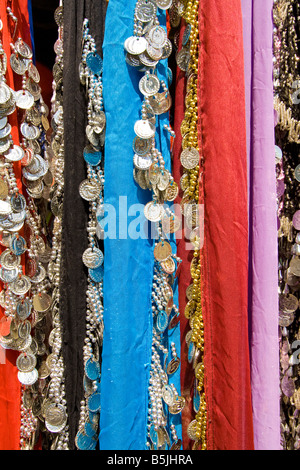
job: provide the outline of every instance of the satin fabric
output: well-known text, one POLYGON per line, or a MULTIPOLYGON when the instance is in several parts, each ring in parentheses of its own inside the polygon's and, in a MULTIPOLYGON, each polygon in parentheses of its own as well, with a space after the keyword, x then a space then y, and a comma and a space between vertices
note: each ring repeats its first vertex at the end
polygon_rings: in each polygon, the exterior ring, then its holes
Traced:
MULTIPOLYGON (((1 350, 0 353, 0 450, 19 450, 20 446, 20 430, 21 416, 20 412, 21 400, 21 385, 17 376, 16 360, 18 356, 17 351, 1 350)), ((30 23, 27 0, 13 0, 10 6, 14 14, 18 19, 14 41, 20 36, 27 44, 31 46, 30 23)), ((0 17, 3 23, 3 28, 1 34, 1 40, 9 62, 11 51, 10 44, 14 31, 14 24, 7 14, 6 9, 8 1, 0 2, 0 17)), ((19 124, 16 110, 8 119, 12 127, 12 136, 15 144, 19 144, 19 124)), ((14 90, 20 89, 20 79, 13 72, 9 66, 6 75, 6 82, 14 90)), ((21 171, 21 163, 18 162, 13 164, 19 190, 22 194, 21 171)), ((23 256, 22 261, 23 271, 25 268, 25 261, 23 256)), ((1 307, 1 317, 3 317, 3 310, 1 307)), ((1 251, 6 248, 1 247, 1 251)), ((1 290, 3 286, 1 282, 1 290)))
MULTIPOLYGON (((135 0, 110 0, 107 11, 105 36, 103 45, 104 57, 104 70, 103 79, 104 101, 107 123, 105 154, 105 203, 108 213, 113 207, 116 217, 116 235, 107 221, 106 231, 107 235, 104 241, 105 256, 104 279, 104 332, 102 362, 100 432, 100 450, 146 450, 149 376, 151 362, 152 324, 151 296, 154 264, 153 241, 147 234, 148 225, 143 213, 144 204, 151 200, 151 192, 141 189, 133 180, 133 151, 132 144, 135 137, 134 124, 140 117, 142 98, 138 86, 142 73, 131 67, 125 61, 124 43, 126 38, 132 35, 135 0), (141 235, 134 238, 133 227, 139 216, 141 235)), ((170 155, 166 152, 168 148, 168 138, 162 126, 167 122, 167 116, 161 116, 158 127, 157 142, 158 149, 162 150, 168 168, 170 164, 170 155)), ((169 341, 174 341, 179 356, 180 352, 179 328, 169 333, 169 341)), ((180 437, 180 416, 173 416, 172 420, 180 437)), ((174 376, 174 382, 178 392, 180 389, 180 368, 174 376)), ((166 62, 159 67, 159 77, 166 77, 166 62)))
POLYGON ((201 256, 202 262, 203 306, 205 337, 205 382, 208 418, 207 429, 207 446, 209 450, 244 450, 253 449, 253 430, 251 400, 248 328, 248 229, 247 206, 247 169, 243 43, 241 6, 239 0, 234 0, 229 3, 215 0, 201 0, 199 15, 200 34, 199 103, 199 146, 204 159, 204 209, 205 213, 204 228, 205 239, 201 256))
POLYGON ((105 155, 105 204, 114 207, 116 216, 116 234, 109 234, 110 229, 108 224, 108 236, 104 243, 105 258, 104 265, 104 332, 102 362, 101 389, 100 450, 136 450, 145 449, 147 428, 148 386, 151 355, 152 321, 151 304, 151 294, 153 271, 153 244, 146 237, 133 240, 127 237, 129 223, 134 219, 127 217, 129 208, 136 203, 144 204, 150 200, 150 193, 139 188, 133 180, 133 155, 134 125, 140 114, 141 100, 138 89, 139 73, 125 63, 124 40, 132 34, 135 0, 111 0, 108 5, 106 20, 106 28, 103 47, 104 68, 103 79, 103 93, 107 124, 105 155))
POLYGON ((273 42, 272 0, 261 1, 257 0, 248 1, 242 0, 244 39, 247 131, 249 180, 249 241, 249 319, 251 366, 251 381, 253 408, 254 442, 256 450, 280 450, 280 396, 278 330, 278 261, 276 183, 274 148, 275 142, 274 133, 272 40, 273 42))

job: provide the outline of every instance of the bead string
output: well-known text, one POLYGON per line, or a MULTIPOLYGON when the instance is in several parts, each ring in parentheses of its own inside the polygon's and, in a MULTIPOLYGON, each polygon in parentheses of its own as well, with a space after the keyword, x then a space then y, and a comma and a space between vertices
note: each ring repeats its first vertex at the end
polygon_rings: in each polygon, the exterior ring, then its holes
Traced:
POLYGON ((89 143, 84 150, 84 157, 87 164, 87 179, 80 185, 80 195, 89 202, 89 219, 87 227, 89 246, 83 255, 83 261, 88 270, 87 304, 86 319, 86 335, 83 352, 84 366, 84 385, 85 395, 81 402, 80 420, 75 441, 77 448, 83 450, 95 450, 98 441, 100 413, 100 375, 101 365, 100 348, 102 344, 103 333, 103 253, 98 247, 98 242, 101 237, 100 223, 103 215, 104 195, 104 173, 101 162, 103 152, 105 129, 105 115, 103 110, 102 85, 102 60, 97 53, 95 41, 89 31, 88 21, 86 18, 83 23, 83 36, 82 59, 79 70, 81 83, 86 87, 88 100, 87 105, 87 117, 88 123, 86 132, 89 143))

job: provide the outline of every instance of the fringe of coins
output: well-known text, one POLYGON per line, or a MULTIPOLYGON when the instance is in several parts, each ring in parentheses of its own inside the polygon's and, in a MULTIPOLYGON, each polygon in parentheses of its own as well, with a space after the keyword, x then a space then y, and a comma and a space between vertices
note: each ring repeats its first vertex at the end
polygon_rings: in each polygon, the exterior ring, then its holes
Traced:
POLYGON ((199 6, 199 0, 187 0, 180 4, 181 14, 186 23, 181 49, 177 53, 176 58, 177 64, 187 75, 187 85, 185 101, 185 114, 181 125, 182 143, 182 151, 180 158, 183 169, 183 174, 181 180, 181 186, 183 193, 181 205, 186 225, 190 230, 189 238, 194 246, 193 259, 191 263, 191 271, 192 283, 187 289, 186 295, 188 300, 185 310, 185 315, 189 320, 191 329, 186 336, 189 362, 192 363, 195 373, 195 381, 193 403, 194 411, 196 415, 189 425, 187 431, 189 438, 194 441, 193 449, 207 449, 206 439, 207 417, 204 381, 204 364, 203 360, 204 346, 204 327, 202 311, 201 290, 201 267, 199 243, 200 239, 199 226, 199 215, 197 207, 199 200, 200 158, 198 140, 198 99, 197 95, 198 85, 199 32, 198 18, 199 6))
POLYGON ((48 267, 48 274, 52 287, 52 328, 49 335, 48 343, 51 352, 47 359, 51 379, 49 385, 48 392, 43 405, 46 428, 50 436, 51 450, 69 450, 69 442, 68 419, 66 403, 64 371, 65 369, 62 350, 62 330, 60 312, 60 287, 62 228, 64 189, 64 126, 63 103, 63 63, 64 59, 63 38, 63 4, 62 0, 55 11, 54 16, 58 29, 58 37, 54 47, 55 55, 55 62, 53 68, 53 75, 51 107, 51 126, 49 130, 51 138, 51 145, 49 149, 49 153, 51 160, 51 168, 53 176, 53 183, 49 196, 51 210, 53 219, 51 257, 48 267))
POLYGON ((276 163, 278 215, 281 224, 278 232, 279 246, 279 307, 281 386, 281 429, 282 449, 287 450, 296 450, 300 448, 299 418, 300 400, 299 366, 298 362, 297 349, 293 350, 293 344, 300 339, 298 310, 299 306, 300 252, 300 225, 299 221, 300 181, 300 167, 298 163, 299 147, 299 107, 294 98, 298 99, 299 77, 299 23, 299 2, 292 0, 275 0, 273 8, 274 30, 273 50, 274 62, 274 107, 277 112, 277 124, 275 130, 276 142, 274 153, 276 163))
MULTIPOLYGON (((174 344, 170 345, 173 358, 167 365, 168 349, 168 330, 177 327, 179 312, 173 300, 173 289, 174 275, 179 259, 172 252, 171 246, 164 236, 177 231, 181 223, 168 206, 168 202, 174 201, 178 193, 178 187, 171 174, 166 168, 164 158, 155 146, 156 126, 156 117, 167 112, 171 106, 171 97, 166 82, 158 78, 156 66, 160 61, 169 57, 172 51, 172 45, 164 28, 160 25, 157 15, 158 9, 166 10, 172 6, 172 0, 138 0, 135 9, 133 35, 126 39, 124 46, 126 53, 126 62, 145 74, 139 82, 139 89, 143 97, 141 119, 136 122, 134 128, 136 136, 133 143, 134 180, 143 189, 152 191, 152 200, 144 208, 145 217, 156 226, 158 237, 155 244, 154 253, 155 260, 152 295, 153 328, 152 347, 152 357, 150 374, 149 393, 148 429, 146 446, 151 449, 166 449, 168 445, 171 450, 180 450, 182 441, 177 437, 175 426, 170 425, 173 443, 166 429, 169 422, 166 411, 172 415, 179 414, 185 405, 185 399, 179 395, 174 385, 169 383, 170 377, 178 370, 180 363, 174 344)), ((174 133, 169 126, 165 126, 166 132, 174 133)))
POLYGON ((102 75, 103 65, 101 57, 97 54, 95 41, 89 33, 88 20, 85 18, 83 25, 83 42, 82 59, 79 72, 82 85, 86 87, 88 101, 87 110, 87 120, 86 135, 89 143, 84 149, 83 155, 87 166, 87 179, 80 184, 79 192, 82 198, 89 202, 89 209, 88 236, 89 246, 83 254, 83 262, 88 270, 88 278, 86 324, 86 335, 83 353, 84 359, 84 387, 85 395, 81 403, 79 426, 75 441, 77 448, 81 450, 96 450, 99 432, 100 410, 100 378, 101 372, 100 359, 100 351, 102 344, 103 328, 103 254, 96 241, 101 239, 101 220, 104 215, 104 198, 103 194, 104 184, 104 173, 101 165, 105 136, 106 117, 103 110, 102 85, 102 75))
MULTIPOLYGON (((5 51, 0 44, 0 86, 1 90, 0 115, 0 152, 1 156, 0 201, 0 224, 2 231, 1 244, 7 248, 0 256, 0 278, 3 283, 1 294, 1 305, 4 309, 6 324, 10 328, 1 334, 0 343, 3 348, 16 350, 20 352, 16 362, 21 389, 21 403, 20 449, 32 449, 39 436, 41 427, 40 422, 44 423, 45 415, 42 406, 47 389, 47 383, 50 372, 47 362, 48 351, 47 344, 47 335, 50 319, 51 297, 49 293, 51 285, 47 273, 47 268, 50 258, 50 248, 47 242, 48 230, 45 223, 46 199, 52 182, 49 159, 47 152, 49 145, 47 137, 49 110, 42 99, 39 73, 32 60, 32 50, 21 37, 15 38, 18 20, 11 8, 11 2, 8 2, 6 20, 11 31, 11 51, 5 51), (18 145, 14 143, 8 118, 17 108, 20 121, 20 135, 22 142, 18 145), (21 90, 13 91, 6 83, 5 77, 8 65, 12 69, 16 83, 21 82, 21 90), (14 162, 20 162, 22 169, 22 182, 25 189, 25 197, 19 191, 14 162), (22 263, 26 259, 25 274, 22 263)), ((1 20, 1 31, 4 24, 1 20)))

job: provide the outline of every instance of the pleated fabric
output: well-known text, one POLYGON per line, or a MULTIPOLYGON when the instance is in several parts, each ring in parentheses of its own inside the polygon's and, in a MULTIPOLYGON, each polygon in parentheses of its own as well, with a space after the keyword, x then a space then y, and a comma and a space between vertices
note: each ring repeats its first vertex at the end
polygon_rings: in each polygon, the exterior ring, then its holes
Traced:
MULTIPOLYGON (((19 450, 20 446, 20 427, 21 417, 20 413, 21 401, 21 385, 18 379, 17 374, 16 360, 18 356, 17 351, 1 350, 0 353, 0 450, 19 450)), ((32 46, 30 31, 30 21, 27 0, 13 0, 10 5, 11 9, 18 20, 15 38, 16 39, 20 36, 30 46, 32 46)), ((10 45, 14 31, 14 24, 9 18, 7 14, 6 9, 8 2, 4 1, 0 3, 0 15, 3 25, 1 36, 1 40, 9 62, 11 51, 10 45)), ((12 127, 12 136, 15 144, 19 144, 19 125, 17 112, 15 112, 9 117, 9 121, 12 127)), ((6 83, 14 90, 20 89, 20 81, 18 76, 17 78, 9 66, 6 76, 6 83)), ((21 170, 21 162, 15 162, 14 168, 20 193, 22 193, 21 170)), ((23 271, 25 268, 25 261, 23 256, 22 261, 23 271)), ((1 317, 3 317, 3 309, 1 308, 1 317)), ((7 247, 1 247, 1 252, 7 247)))
POLYGON ((251 365, 251 379, 253 410, 254 442, 256 450, 280 450, 280 393, 278 333, 278 257, 277 234, 277 218, 274 121, 273 100, 273 53, 272 48, 273 42, 272 0, 261 2, 257 0, 248 1, 242 0, 244 39, 247 132, 248 152, 249 184, 249 318, 251 365))
MULTIPOLYGON (((104 330, 101 385, 100 450, 146 450, 149 375, 151 366, 152 322, 151 297, 154 261, 153 252, 154 244, 148 232, 148 225, 143 213, 144 204, 151 200, 151 192, 140 189, 133 179, 133 156, 134 124, 140 117, 142 97, 137 86, 142 74, 128 65, 125 60, 124 45, 125 39, 133 34, 133 22, 136 0, 110 0, 107 11, 105 36, 103 47, 104 58, 103 93, 107 124, 105 152, 105 185, 104 189, 106 212, 106 237, 104 241, 105 260, 104 275, 104 330), (135 226, 139 226, 140 234, 136 234, 135 226)), ((164 155, 167 167, 170 167, 170 155, 166 153, 168 146, 163 126, 166 122, 166 116, 162 116, 159 122, 159 131, 157 135, 157 145, 164 155)), ((171 332, 169 341, 174 341, 179 355, 180 351, 179 333, 171 332)), ((180 416, 172 418, 180 438, 180 416)), ((180 368, 174 378, 178 390, 180 390, 180 368)), ((166 77, 166 63, 159 68, 160 75, 166 77)))
POLYGON ((88 204, 81 197, 79 193, 79 185, 86 177, 86 165, 82 155, 86 140, 85 130, 86 126, 86 101, 84 88, 80 85, 79 74, 79 67, 82 51, 82 25, 85 17, 89 20, 90 31, 96 42, 98 54, 103 54, 101 49, 104 32, 105 13, 107 4, 105 0, 96 3, 91 0, 65 0, 64 5, 64 70, 63 74, 64 86, 63 92, 64 106, 64 137, 65 155, 64 196, 62 232, 60 303, 60 310, 63 332, 62 348, 65 366, 65 382, 67 406, 69 419, 70 451, 75 447, 75 436, 78 424, 80 411, 80 402, 83 397, 83 349, 85 334, 87 271, 82 262, 82 255, 88 244, 87 230, 88 212, 88 204))
POLYGON ((205 213, 204 228, 205 238, 201 257, 202 261, 203 305, 205 336, 205 381, 208 417, 207 430, 207 446, 209 450, 253 450, 253 423, 251 401, 248 325, 248 236, 247 167, 243 46, 242 16, 240 0, 223 3, 216 0, 201 0, 199 16, 200 31, 199 108, 199 144, 204 160, 204 209, 205 213))

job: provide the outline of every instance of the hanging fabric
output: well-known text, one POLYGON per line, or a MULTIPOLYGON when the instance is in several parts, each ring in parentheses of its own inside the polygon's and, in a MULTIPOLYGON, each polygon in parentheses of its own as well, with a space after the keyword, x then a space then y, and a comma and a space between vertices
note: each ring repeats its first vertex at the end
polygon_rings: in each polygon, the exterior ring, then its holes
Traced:
POLYGON ((91 1, 78 0, 75 2, 66 0, 64 4, 64 72, 63 78, 64 88, 64 110, 65 162, 62 244, 61 260, 62 258, 60 293, 60 308, 63 331, 63 354, 65 363, 66 395, 69 419, 70 449, 74 448, 80 413, 80 402, 83 396, 83 349, 85 334, 87 271, 82 261, 82 256, 87 246, 88 240, 85 236, 88 220, 88 205, 81 197, 79 193, 79 186, 86 176, 86 166, 83 156, 83 150, 85 146, 86 111, 85 91, 80 83, 79 72, 82 50, 82 27, 84 18, 90 19, 90 29, 96 41, 98 52, 102 50, 106 4, 104 0, 96 5, 91 1))
POLYGON ((273 39, 272 0, 261 2, 253 0, 252 2, 242 1, 244 38, 245 86, 248 153, 249 197, 249 318, 252 402, 253 408, 254 443, 256 450, 280 449, 279 371, 278 328, 278 273, 276 179, 275 160, 273 93, 273 39))
POLYGON ((203 305, 205 332, 205 357, 207 412, 208 417, 207 432, 207 449, 233 450, 253 449, 253 430, 251 400, 248 328, 248 304, 247 299, 248 257, 247 178, 245 104, 241 3, 237 0, 226 5, 216 1, 200 0, 200 63, 199 82, 200 148, 203 156, 205 232, 202 262, 203 280, 203 305))
MULTIPOLYGON (((125 61, 124 43, 133 33, 136 0, 111 0, 108 5, 104 46, 104 72, 103 76, 104 104, 107 117, 107 126, 105 156, 105 204, 107 208, 106 228, 108 232, 104 242, 105 255, 104 286, 104 333, 102 363, 100 433, 100 448, 104 450, 143 450, 152 445, 158 447, 172 444, 171 438, 166 438, 165 430, 173 437, 175 446, 181 446, 180 417, 178 411, 168 418, 167 429, 160 428, 160 439, 151 422, 152 400, 161 400, 160 391, 156 397, 151 395, 155 383, 150 380, 151 367, 159 363, 152 356, 159 341, 158 335, 154 338, 155 287, 160 274, 154 264, 154 244, 144 212, 145 205, 151 202, 151 193, 133 178, 133 143, 136 136, 134 129, 137 121, 141 119, 142 98, 139 86, 142 74, 125 61), (139 225, 138 233, 134 232, 139 225)), ((168 359, 174 366, 172 383, 180 394, 180 375, 179 358, 180 354, 179 329, 175 329, 168 334, 169 345, 164 344, 161 351, 168 359)), ((170 158, 166 128, 167 118, 164 114, 158 119, 156 140, 157 150, 163 154, 167 176, 170 166, 170 158)), ((166 65, 162 63, 158 69, 158 77, 166 79, 166 65)), ((165 16, 159 15, 160 28, 166 24, 165 16)), ((142 113, 143 120, 147 123, 145 116, 147 111, 144 107, 142 113)), ((176 301, 176 291, 169 299, 176 301)), ((145 7, 145 18, 149 13, 145 7)), ((174 389, 167 389, 172 395, 174 389)), ((183 399, 179 397, 182 405, 183 399)))

